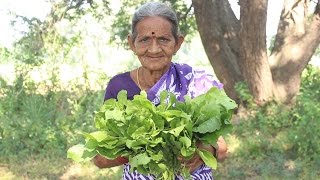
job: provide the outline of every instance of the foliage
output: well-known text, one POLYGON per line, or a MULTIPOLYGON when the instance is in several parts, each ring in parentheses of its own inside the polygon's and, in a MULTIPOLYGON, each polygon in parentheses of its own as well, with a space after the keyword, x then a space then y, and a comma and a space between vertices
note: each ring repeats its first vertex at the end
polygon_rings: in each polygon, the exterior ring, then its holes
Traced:
POLYGON ((28 64, 37 65, 41 64, 43 60, 44 51, 44 42, 41 35, 41 31, 40 26, 41 26, 41 22, 39 19, 35 18, 28 19, 28 18, 21 16, 17 16, 15 20, 11 22, 14 25, 21 21, 28 27, 26 29, 23 33, 23 37, 16 42, 14 44, 14 51, 15 59, 21 62, 28 64))
POLYGON ((96 114, 95 121, 97 131, 90 133, 82 133, 86 139, 85 145, 79 144, 73 147, 68 150, 68 157, 76 161, 86 161, 91 159, 98 154, 110 159, 114 159, 120 156, 128 158, 132 169, 146 175, 151 174, 155 175, 157 179, 174 179, 174 175, 183 171, 183 166, 181 166, 177 158, 181 156, 188 159, 197 152, 208 166, 214 169, 216 168, 216 161, 212 154, 202 149, 197 149, 196 143, 200 139, 203 143, 215 146, 219 136, 226 134, 228 129, 230 129, 230 120, 232 116, 232 111, 237 105, 222 91, 217 88, 211 88, 207 93, 199 96, 192 99, 185 97, 186 102, 178 102, 174 94, 163 91, 161 94, 161 103, 157 106, 153 105, 147 98, 146 92, 136 95, 132 101, 127 99, 126 91, 120 91, 116 99, 108 99, 96 114))
POLYGON ((45 23, 50 26, 51 26, 60 21, 63 19, 67 19, 71 21, 76 21, 85 15, 90 14, 91 14, 99 20, 103 19, 106 15, 110 15, 111 10, 110 7, 110 2, 107 0, 100 0, 96 1, 88 0, 62 0, 58 1, 52 1, 52 8, 47 22, 45 23))
POLYGON ((1 47, 0 45, 0 55, 1 61, 2 63, 6 63, 10 61, 11 59, 12 53, 8 48, 4 47, 1 47))
MULTIPOLYGON (((21 23, 27 27, 22 33, 23 37, 16 42, 15 46, 17 58, 22 62, 37 65, 44 63, 44 59, 54 55, 58 57, 60 54, 67 55, 75 44, 79 42, 82 32, 74 32, 72 29, 69 34, 65 35, 61 34, 57 28, 61 22, 67 21, 75 26, 82 19, 89 16, 94 17, 96 21, 103 24, 107 23, 105 30, 112 33, 108 43, 113 43, 120 44, 127 48, 126 38, 130 31, 131 18, 135 8, 148 1, 144 0, 134 1, 122 0, 120 10, 116 12, 110 8, 110 1, 106 0, 94 1, 87 1, 81 0, 79 1, 71 0, 63 1, 52 2, 52 10, 44 21, 42 21, 36 18, 28 18, 17 14, 15 20, 11 22, 13 26, 19 23, 21 23), (116 18, 110 21, 111 15, 115 16, 116 18), (111 31, 109 28, 111 21, 111 31)), ((190 38, 195 32, 196 26, 191 4, 185 2, 180 0, 161 0, 171 5, 177 12, 181 33, 185 35, 189 34, 190 38)))
POLYGON ((274 37, 273 35, 270 40, 270 44, 268 48, 269 53, 270 52, 273 52, 274 47, 276 39, 275 35, 274 37))
POLYGON ((14 60, 19 62, 36 66, 53 61, 58 62, 56 61, 71 62, 75 58, 78 59, 80 57, 72 57, 72 53, 76 48, 82 44, 84 40, 83 30, 77 27, 79 22, 88 16, 93 17, 99 22, 107 18, 111 11, 109 7, 110 5, 108 1, 104 0, 99 1, 71 0, 59 1, 52 2, 51 12, 48 15, 45 20, 42 21, 36 17, 28 18, 15 13, 15 18, 11 23, 13 27, 18 27, 22 36, 22 37, 15 42, 13 50, 14 60), (68 25, 62 33, 61 31, 61 24, 68 25), (23 29, 19 28, 21 26, 27 27, 23 29))
POLYGON ((319 102, 320 92, 320 72, 319 68, 308 66, 303 76, 302 87, 296 103, 293 107, 289 107, 271 102, 260 108, 256 108, 256 114, 240 122, 234 130, 229 140, 236 137, 239 145, 225 162, 226 166, 219 169, 219 172, 215 173, 217 178, 222 179, 242 179, 260 177, 264 179, 315 179, 320 175, 318 170, 320 167, 320 146, 318 142, 320 126, 319 122, 320 112, 320 106, 319 102))
MULTIPOLYGON (((122 45, 126 47, 126 43, 121 43, 126 41, 127 37, 131 30, 131 19, 135 9, 136 8, 149 1, 145 0, 131 1, 129 0, 121 0, 122 5, 119 11, 115 14, 116 19, 114 21, 112 25, 112 30, 113 34, 109 42, 115 42, 122 45)), ((179 27, 182 34, 191 36, 194 35, 196 28, 196 24, 191 3, 188 5, 187 1, 177 0, 159 0, 162 2, 167 3, 176 11, 179 22, 179 27)))
POLYGON ((237 82, 234 88, 235 88, 236 92, 237 92, 238 96, 240 99, 240 104, 246 107, 251 107, 251 108, 255 106, 253 97, 251 93, 250 92, 248 85, 244 82, 237 82))
POLYGON ((31 80, 28 75, 29 69, 25 67, 17 68, 18 76, 12 86, 1 79, 0 98, 0 146, 5 147, 0 149, 0 154, 9 157, 15 154, 19 156, 30 154, 42 154, 51 149, 56 149, 62 156, 69 143, 74 143, 78 139, 73 133, 75 128, 89 130, 92 126, 90 120, 94 118, 92 113, 101 100, 102 92, 94 92, 86 91, 87 89, 80 86, 71 88, 74 92, 62 91, 54 91, 58 86, 56 81, 50 84, 57 84, 47 90, 37 88, 49 86, 44 84, 38 84, 31 80))

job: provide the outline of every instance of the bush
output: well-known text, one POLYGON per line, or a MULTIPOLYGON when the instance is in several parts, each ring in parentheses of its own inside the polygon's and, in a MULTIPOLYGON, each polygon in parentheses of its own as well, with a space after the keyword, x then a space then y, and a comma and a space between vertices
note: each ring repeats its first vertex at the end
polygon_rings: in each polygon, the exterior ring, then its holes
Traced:
POLYGON ((231 139, 237 139, 239 145, 225 162, 218 167, 218 172, 214 172, 217 179, 305 179, 315 179, 320 176, 320 146, 319 142, 320 136, 320 125, 319 121, 320 113, 320 70, 314 67, 309 66, 303 74, 303 79, 300 93, 297 98, 296 104, 290 107, 271 102, 260 108, 254 107, 255 112, 254 115, 243 120, 235 127, 233 133, 226 140, 232 143, 231 139))
POLYGON ((66 157, 66 150, 70 144, 78 142, 80 138, 75 131, 78 130, 92 130, 93 126, 93 121, 94 111, 103 103, 103 91, 93 91, 89 90, 85 87, 79 86, 71 88, 74 92, 64 91, 55 91, 51 89, 43 93, 39 93, 39 85, 30 80, 26 74, 20 74, 12 86, 1 79, 0 98, 0 146, 5 148, 0 148, 0 158, 10 159, 10 156, 23 156, 31 154, 45 154, 49 150, 55 149, 57 154, 66 157))

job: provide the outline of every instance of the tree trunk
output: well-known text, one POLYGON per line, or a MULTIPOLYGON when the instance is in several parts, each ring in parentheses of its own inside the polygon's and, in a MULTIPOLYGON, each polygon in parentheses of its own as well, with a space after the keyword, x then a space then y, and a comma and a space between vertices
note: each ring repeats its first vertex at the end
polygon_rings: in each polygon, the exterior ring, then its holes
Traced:
POLYGON ((244 79, 242 75, 240 67, 242 64, 239 59, 240 43, 238 36, 240 25, 233 12, 228 1, 212 0, 213 1, 193 0, 192 2, 193 4, 198 28, 203 45, 209 60, 216 74, 218 79, 224 84, 224 88, 229 96, 234 99, 237 99, 237 95, 234 86, 236 82, 243 81, 244 79))
MULTIPOLYGON (((280 18, 279 25, 274 47, 269 58, 273 76, 275 97, 280 101, 290 103, 290 101, 294 100, 295 95, 299 92, 302 72, 310 60, 320 42, 320 17, 319 11, 315 11, 311 21, 308 23, 307 11, 309 1, 286 0, 280 18)), ((319 9, 319 1, 317 6, 319 9)))
POLYGON ((266 30, 267 12, 267 8, 268 0, 240 0, 240 7, 246 7, 240 9, 240 17, 241 27, 240 31, 241 51, 241 59, 243 59, 244 64, 242 72, 248 85, 250 90, 255 98, 256 103, 262 104, 271 99, 273 95, 273 85, 271 71, 269 66, 267 54, 266 39, 266 30))
POLYGON ((243 80, 247 83, 256 102, 261 104, 274 98, 281 102, 291 102, 292 100, 299 91, 302 71, 308 63, 320 42, 320 27, 319 2, 311 21, 308 24, 308 13, 306 12, 309 4, 307 0, 285 0, 284 6, 282 11, 274 47, 270 56, 267 56, 266 37, 267 0, 240 0, 240 20, 236 19, 228 1, 214 0, 192 0, 198 28, 205 50, 219 80, 225 84, 225 89, 228 95, 237 100, 237 96, 233 86, 238 82, 243 80))

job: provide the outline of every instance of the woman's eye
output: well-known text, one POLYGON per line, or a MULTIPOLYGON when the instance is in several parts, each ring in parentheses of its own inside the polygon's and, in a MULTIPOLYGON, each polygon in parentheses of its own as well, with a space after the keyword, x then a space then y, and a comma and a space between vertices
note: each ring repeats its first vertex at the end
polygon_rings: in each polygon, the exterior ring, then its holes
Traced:
POLYGON ((171 41, 169 39, 165 38, 159 38, 159 41, 165 43, 171 41))
POLYGON ((149 38, 147 37, 140 39, 140 42, 148 42, 149 38))

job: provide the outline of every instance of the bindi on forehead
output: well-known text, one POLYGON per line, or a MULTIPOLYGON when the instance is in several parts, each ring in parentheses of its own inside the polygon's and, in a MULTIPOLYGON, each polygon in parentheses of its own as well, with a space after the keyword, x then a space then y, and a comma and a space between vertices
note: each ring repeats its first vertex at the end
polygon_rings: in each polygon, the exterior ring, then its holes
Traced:
POLYGON ((153 38, 157 37, 156 32, 154 31, 151 32, 151 37, 155 37, 153 38))

